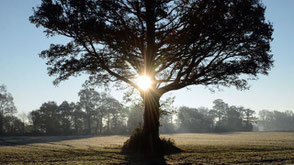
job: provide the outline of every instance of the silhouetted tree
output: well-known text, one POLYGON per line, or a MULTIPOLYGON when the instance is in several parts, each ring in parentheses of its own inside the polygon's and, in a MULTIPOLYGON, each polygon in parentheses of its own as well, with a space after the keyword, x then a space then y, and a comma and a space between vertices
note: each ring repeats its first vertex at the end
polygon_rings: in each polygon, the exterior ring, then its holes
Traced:
POLYGON ((26 128, 28 123, 27 122, 28 117, 26 113, 24 112, 23 112, 18 115, 18 116, 23 125, 22 126, 22 134, 25 134, 26 132, 26 128))
POLYGON ((14 104, 12 95, 11 94, 7 92, 6 86, 2 85, 0 85, 0 135, 2 135, 4 133, 3 130, 5 122, 5 117, 7 116, 11 116, 17 112, 17 110, 14 104))
POLYGON ((99 102, 101 101, 101 97, 99 93, 93 89, 82 89, 79 93, 80 100, 78 104, 79 104, 81 108, 85 111, 86 115, 85 115, 87 122, 88 125, 87 130, 88 130, 87 133, 89 134, 93 133, 91 132, 92 128, 92 119, 96 112, 99 107, 99 102))
POLYGON ((74 107, 72 114, 72 120, 75 134, 82 134, 86 126, 85 125, 85 119, 84 121, 86 114, 82 109, 80 105, 81 104, 77 104, 71 103, 71 107, 74 107))
POLYGON ((174 133, 176 132, 175 123, 173 121, 173 114, 167 114, 169 115, 161 116, 160 121, 160 133, 174 133))
POLYGON ((94 133, 97 134, 103 134, 101 133, 109 134, 113 134, 116 129, 120 129, 118 127, 126 124, 123 124, 124 113, 123 111, 122 104, 118 101, 105 93, 99 93, 93 89, 83 89, 79 92, 80 100, 78 104, 81 109, 84 110, 87 123, 87 133, 90 134, 94 133), (105 121, 106 131, 105 129, 103 133, 104 123, 105 121))
POLYGON ((52 44, 48 50, 42 51, 40 56, 48 60, 49 74, 58 76, 54 82, 55 84, 84 72, 90 74, 90 83, 98 84, 113 81, 119 81, 124 82, 139 90, 144 101, 145 108, 144 115, 143 138, 144 150, 151 152, 160 151, 159 138, 159 101, 161 96, 169 91, 176 90, 192 85, 219 86, 235 86, 238 90, 247 88, 247 75, 250 79, 255 78, 260 74, 267 74, 273 62, 270 52, 270 42, 272 38, 272 25, 265 21, 264 14, 265 8, 259 0, 199 0, 195 1, 185 0, 142 0, 136 1, 130 0, 42 0, 41 5, 34 10, 34 15, 30 17, 30 21, 38 26, 44 27, 47 36, 62 35, 72 39, 69 43, 64 45, 58 44, 52 44), (153 82, 150 90, 142 91, 134 81, 138 75, 149 75, 153 82))
POLYGON ((250 109, 246 109, 242 108, 241 110, 243 118, 245 125, 245 131, 252 131, 253 129, 253 123, 256 123, 257 119, 254 115, 255 113, 256 112, 250 109))
POLYGON ((168 97, 164 100, 160 101, 160 132, 163 133, 174 133, 175 131, 175 126, 173 122, 174 116, 176 113, 176 109, 173 105, 175 98, 176 97, 168 97))
POLYGON ((132 133, 132 131, 133 131, 137 128, 141 128, 143 124, 144 105, 141 103, 137 104, 134 104, 128 107, 128 114, 127 127, 128 133, 132 133))
POLYGON ((63 101, 59 106, 57 111, 59 112, 57 112, 59 115, 59 120, 62 131, 63 134, 71 134, 72 130, 72 119, 73 111, 74 109, 73 104, 69 104, 67 101, 63 101))
POLYGON ((108 107, 109 107, 107 112, 110 114, 111 118, 111 123, 110 121, 111 127, 112 133, 118 132, 117 133, 122 132, 122 130, 121 130, 126 124, 124 123, 125 111, 123 111, 123 107, 121 103, 115 99, 111 97, 110 96, 107 100, 108 107))
POLYGON ((256 121, 256 117, 254 117, 254 115, 255 111, 249 109, 243 108, 245 107, 230 106, 222 100, 220 99, 216 99, 218 100, 213 101, 214 105, 212 110, 209 113, 215 117, 217 118, 215 122, 215 131, 221 132, 224 131, 252 131, 253 127, 253 123, 256 121))
POLYGON ((242 124, 243 120, 241 114, 241 113, 238 107, 234 106, 230 106, 223 121, 225 121, 225 127, 224 131, 229 131, 233 132, 238 131, 243 131, 243 122, 242 124))
POLYGON ((125 111, 123 111, 123 107, 121 103, 119 101, 112 97, 107 95, 104 93, 102 96, 100 111, 99 111, 101 114, 101 125, 104 116, 106 120, 106 133, 108 134, 112 134, 120 130, 120 127, 122 127, 125 125, 123 119, 124 121, 125 111))
POLYGON ((10 115, 11 116, 5 116, 4 119, 4 131, 6 135, 21 135, 23 132, 23 122, 21 120, 14 116, 10 115))
POLYGON ((226 113, 227 110, 228 112, 229 107, 227 103, 226 103, 222 100, 220 99, 216 99, 218 100, 214 100, 213 103, 214 104, 213 107, 212 111, 209 113, 211 113, 218 118, 218 122, 219 120, 220 122, 226 113))
POLYGON ((78 113, 78 109, 74 103, 69 104, 67 101, 64 101, 58 106, 55 102, 51 101, 52 102, 47 102, 42 104, 40 108, 31 112, 29 116, 30 116, 30 120, 32 121, 33 132, 31 133, 39 134, 43 134, 44 133, 50 135, 67 135, 75 133, 78 134, 80 133, 81 129, 78 129, 83 125, 84 121, 79 122, 81 121, 79 119, 84 118, 83 113, 78 113))
POLYGON ((194 132, 192 133, 199 132, 211 132, 213 129, 213 121, 214 119, 209 114, 209 110, 204 108, 197 109, 195 108, 184 107, 180 107, 178 111, 179 129, 180 132, 194 132))
POLYGON ((32 111, 31 114, 31 116, 35 131, 38 133, 45 133, 51 135, 57 135, 62 133, 62 125, 61 127, 60 117, 58 113, 58 105, 54 102, 52 101, 48 101, 50 102, 43 103, 40 108, 40 109, 32 111))

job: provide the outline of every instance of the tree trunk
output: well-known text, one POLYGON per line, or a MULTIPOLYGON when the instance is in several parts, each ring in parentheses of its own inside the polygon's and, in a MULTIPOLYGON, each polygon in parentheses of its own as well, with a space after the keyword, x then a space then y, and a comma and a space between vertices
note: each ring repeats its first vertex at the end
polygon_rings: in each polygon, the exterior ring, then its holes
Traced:
POLYGON ((99 132, 101 136, 102 133, 103 125, 102 118, 103 120, 103 116, 100 116, 100 118, 99 123, 100 121, 99 128, 99 132))
POLYGON ((97 118, 97 122, 95 130, 95 133, 97 136, 98 132, 100 125, 99 127, 100 120, 98 116, 97 118))
POLYGON ((3 129, 4 119, 4 115, 3 110, 0 110, 0 135, 4 134, 3 133, 3 129))
POLYGON ((91 117, 88 113, 88 134, 91 134, 91 117))
POLYGON ((143 133, 143 140, 145 140, 141 143, 145 143, 146 146, 144 147, 147 153, 155 153, 161 149, 157 148, 160 146, 159 129, 159 106, 160 106, 159 102, 160 96, 155 92, 157 91, 150 90, 145 92, 144 93, 144 104, 145 106, 143 120, 144 118, 143 133))
POLYGON ((3 133, 3 122, 4 124, 3 120, 4 116, 3 118, 2 114, 0 114, 0 135, 4 134, 3 133))
POLYGON ((22 127, 23 125, 22 131, 23 136, 25 133, 25 124, 23 119, 23 124, 22 127))

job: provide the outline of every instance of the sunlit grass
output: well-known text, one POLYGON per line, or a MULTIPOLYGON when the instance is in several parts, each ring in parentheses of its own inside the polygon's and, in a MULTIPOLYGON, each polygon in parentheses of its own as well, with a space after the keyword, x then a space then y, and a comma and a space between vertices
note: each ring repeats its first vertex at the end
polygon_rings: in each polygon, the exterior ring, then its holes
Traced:
MULTIPOLYGON (((294 163, 294 133, 268 132, 250 132, 246 133, 209 134, 185 134, 163 135, 165 137, 174 139, 178 147, 185 151, 179 154, 166 155, 164 158, 168 164, 189 163, 225 164, 232 164, 241 163, 246 164, 279 163, 294 163)), ((75 137, 67 136, 69 137, 34 137, 12 138, 1 138, 4 140, 0 144, 0 164, 104 164, 115 163, 138 164, 143 162, 135 156, 125 155, 121 153, 121 147, 124 141, 129 138, 126 136, 105 136, 91 137, 87 136, 75 137), (40 143, 31 143, 32 139, 40 143)))

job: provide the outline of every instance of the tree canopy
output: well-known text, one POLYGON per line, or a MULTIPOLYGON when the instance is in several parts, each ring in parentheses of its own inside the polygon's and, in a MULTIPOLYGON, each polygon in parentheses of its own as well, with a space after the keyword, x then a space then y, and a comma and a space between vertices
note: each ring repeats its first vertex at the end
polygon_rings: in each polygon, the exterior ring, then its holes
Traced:
POLYGON ((42 4, 35 9, 34 15, 30 17, 30 21, 38 26, 44 27, 47 36, 62 35, 68 37, 72 40, 65 45, 57 44, 52 44, 48 50, 42 51, 41 57, 47 59, 49 75, 57 75, 56 83, 84 72, 90 74, 91 83, 105 83, 119 80, 127 83, 136 88, 138 87, 134 80, 139 74, 147 74, 152 78, 154 87, 159 94, 178 89, 191 85, 212 85, 235 86, 239 89, 247 88, 247 78, 255 79, 258 74, 267 74, 273 62, 270 52, 270 45, 273 30, 272 25, 265 20, 264 15, 265 8, 259 0, 152 0, 148 1, 142 0, 83 0, 42 0, 42 4), (239 75, 247 75, 248 77, 239 75))

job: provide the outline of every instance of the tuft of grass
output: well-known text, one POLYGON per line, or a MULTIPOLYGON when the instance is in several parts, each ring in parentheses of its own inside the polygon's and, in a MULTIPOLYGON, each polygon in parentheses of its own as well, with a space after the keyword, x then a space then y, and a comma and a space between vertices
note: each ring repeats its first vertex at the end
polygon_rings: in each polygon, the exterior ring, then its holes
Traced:
POLYGON ((177 147, 176 148, 175 142, 173 139, 169 138, 165 138, 153 139, 150 143, 144 134, 142 129, 140 128, 136 128, 130 137, 126 142, 124 142, 122 149, 122 153, 138 153, 146 155, 159 156, 161 156, 165 154, 169 154, 178 153, 182 151, 182 150, 177 147), (150 147, 152 151, 154 152, 150 153, 150 147))

